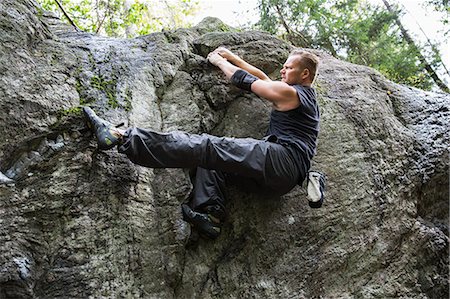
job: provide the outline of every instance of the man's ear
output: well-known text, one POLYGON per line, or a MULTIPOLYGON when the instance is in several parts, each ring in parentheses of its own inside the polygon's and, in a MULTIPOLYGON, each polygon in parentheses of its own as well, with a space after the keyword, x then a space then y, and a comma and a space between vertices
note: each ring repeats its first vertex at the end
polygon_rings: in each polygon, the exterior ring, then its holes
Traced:
POLYGON ((310 74, 310 72, 308 68, 305 68, 301 73, 301 77, 302 81, 307 80, 309 78, 310 74))

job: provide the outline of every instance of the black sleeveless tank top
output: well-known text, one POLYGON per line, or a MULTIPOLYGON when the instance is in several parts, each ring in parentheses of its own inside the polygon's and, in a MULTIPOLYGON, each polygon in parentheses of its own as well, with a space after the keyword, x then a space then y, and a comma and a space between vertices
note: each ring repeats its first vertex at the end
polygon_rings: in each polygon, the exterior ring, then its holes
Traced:
POLYGON ((299 107, 288 111, 283 111, 272 110, 270 117, 269 126, 266 139, 275 136, 278 143, 289 146, 296 157, 298 162, 303 161, 308 165, 299 165, 301 168, 306 167, 306 172, 310 166, 310 161, 316 152, 317 142, 317 138, 319 130, 319 118, 320 120, 319 108, 316 99, 316 93, 314 88, 298 85, 293 85, 297 92, 300 103, 299 107))

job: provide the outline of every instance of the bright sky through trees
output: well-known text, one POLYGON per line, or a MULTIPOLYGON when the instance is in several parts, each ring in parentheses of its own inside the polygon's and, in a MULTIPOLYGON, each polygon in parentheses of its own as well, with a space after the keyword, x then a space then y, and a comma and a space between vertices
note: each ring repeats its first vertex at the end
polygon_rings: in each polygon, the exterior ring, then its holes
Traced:
MULTIPOLYGON (((354 63, 360 63, 374 67, 391 80, 425 89, 439 87, 446 91, 450 83, 450 48, 448 40, 450 36, 449 23, 443 24, 449 16, 444 14, 446 0, 387 0, 389 4, 385 4, 386 0, 321 1, 313 0, 290 1, 254 0, 167 0, 163 1, 147 0, 59 0, 75 24, 82 30, 108 36, 129 38, 154 32, 195 25, 207 16, 217 17, 227 24, 240 29, 262 28, 274 34, 284 34, 283 37, 294 44, 323 49, 354 63), (387 6, 393 6, 399 3, 401 11, 399 15, 401 23, 396 25, 392 18, 387 17, 387 6), (287 37, 285 30, 290 34, 291 29, 302 31, 303 41, 295 40, 295 36, 287 37), (283 16, 283 22, 280 22, 278 14, 283 16), (408 32, 400 33, 403 26, 408 32), (434 11, 437 6, 442 12, 434 11), (428 7, 424 7, 424 3, 428 3, 428 7), (366 28, 376 28, 371 31, 366 28), (445 31, 448 37, 445 41, 445 31), (349 18, 354 21, 348 23, 349 18), (370 9, 366 4, 371 4, 370 9), (433 81, 437 84, 433 87, 433 81)), ((53 11, 65 20, 62 13, 55 0, 38 0, 45 9, 53 11)))

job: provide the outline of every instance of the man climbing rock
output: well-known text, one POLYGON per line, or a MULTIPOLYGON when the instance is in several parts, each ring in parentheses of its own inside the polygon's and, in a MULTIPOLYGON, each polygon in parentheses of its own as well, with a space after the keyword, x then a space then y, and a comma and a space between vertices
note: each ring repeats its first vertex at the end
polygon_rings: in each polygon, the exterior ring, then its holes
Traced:
MULTIPOLYGON (((185 168, 196 169, 193 194, 189 203, 182 205, 183 218, 193 226, 200 234, 212 239, 217 238, 221 231, 221 224, 225 219, 225 190, 226 186, 237 182, 248 190, 274 196, 286 194, 298 184, 302 184, 307 176, 311 160, 316 150, 316 142, 319 130, 319 110, 316 100, 315 90, 311 87, 317 73, 318 59, 314 54, 296 49, 288 57, 281 70, 281 81, 272 81, 264 72, 249 64, 226 48, 219 47, 208 55, 207 59, 212 64, 220 68, 231 83, 242 89, 253 93, 271 102, 273 106, 267 135, 262 139, 218 137, 206 134, 197 135, 178 131, 167 133, 162 133, 136 128, 130 128, 125 131, 120 130, 100 118, 88 106, 83 109, 89 125, 96 134, 99 150, 109 150, 117 145, 120 153, 127 155, 130 160, 139 165, 154 168, 185 168)), ((311 207, 320 207, 323 201, 319 176, 316 188, 319 195, 311 207)))

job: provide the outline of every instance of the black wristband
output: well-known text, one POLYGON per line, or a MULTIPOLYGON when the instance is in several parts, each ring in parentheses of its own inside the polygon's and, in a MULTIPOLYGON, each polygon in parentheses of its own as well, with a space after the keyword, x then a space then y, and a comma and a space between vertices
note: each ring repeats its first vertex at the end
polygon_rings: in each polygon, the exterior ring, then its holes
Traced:
POLYGON ((235 72, 231 78, 231 82, 236 86, 244 90, 251 91, 251 84, 257 80, 258 80, 258 78, 244 70, 240 69, 235 72))

